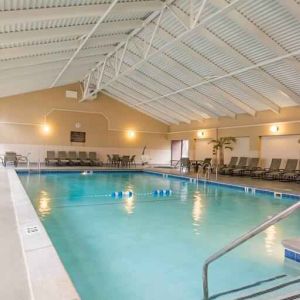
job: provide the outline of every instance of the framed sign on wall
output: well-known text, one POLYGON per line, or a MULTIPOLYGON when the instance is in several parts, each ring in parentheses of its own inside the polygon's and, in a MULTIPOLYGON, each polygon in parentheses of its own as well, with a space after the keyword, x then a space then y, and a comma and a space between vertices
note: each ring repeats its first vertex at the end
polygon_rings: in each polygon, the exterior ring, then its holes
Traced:
POLYGON ((86 132, 71 131, 70 135, 70 139, 71 143, 75 142, 80 143, 85 143, 86 141, 86 132))

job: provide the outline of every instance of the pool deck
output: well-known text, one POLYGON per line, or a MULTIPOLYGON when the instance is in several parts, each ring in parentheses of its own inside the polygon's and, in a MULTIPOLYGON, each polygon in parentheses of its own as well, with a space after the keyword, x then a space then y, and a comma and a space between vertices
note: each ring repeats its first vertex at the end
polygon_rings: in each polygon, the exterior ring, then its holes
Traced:
MULTIPOLYGON (((13 168, 0 168, 0 191, 1 195, 0 210, 1 239, 0 256, 0 264, 1 266, 0 275, 2 279, 0 287, 0 299, 19 300, 26 300, 33 299, 44 300, 53 299, 76 300, 80 299, 51 242, 15 172, 13 168), (28 230, 33 230, 32 234, 28 234, 28 230), (37 232, 34 231, 38 228, 37 232)), ((300 184, 289 182, 269 181, 244 177, 222 176, 219 175, 217 182, 275 191, 278 192, 300 195, 300 184)), ((194 173, 182 173, 178 170, 167 168, 144 167, 138 166, 130 169, 122 168, 94 167, 43 167, 42 170, 49 171, 81 171, 86 170, 105 171, 126 171, 130 170, 135 171, 148 171, 183 176, 193 178, 198 176, 194 173)), ((30 170, 35 172, 40 170, 34 165, 30 170)), ((210 181, 215 181, 215 174, 211 174, 210 181)), ((28 171, 27 168, 20 167, 18 171, 28 171)))
POLYGON ((54 247, 32 205, 14 169, 8 168, 6 169, 0 169, 1 182, 0 189, 1 197, 0 224, 2 225, 1 236, 0 258, 1 266, 0 274, 1 278, 0 295, 0 299, 15 300, 27 300, 31 299, 44 300, 78 300, 80 299, 63 265, 58 256, 54 247))
POLYGON ((17 224, 9 186, 8 175, 5 169, 0 169, 0 187, 1 195, 0 200, 0 222, 1 230, 0 237, 1 241, 0 254, 0 263, 1 267, 0 272, 1 276, 0 295, 0 299, 30 299, 30 291, 22 248, 20 238, 19 239, 17 224))

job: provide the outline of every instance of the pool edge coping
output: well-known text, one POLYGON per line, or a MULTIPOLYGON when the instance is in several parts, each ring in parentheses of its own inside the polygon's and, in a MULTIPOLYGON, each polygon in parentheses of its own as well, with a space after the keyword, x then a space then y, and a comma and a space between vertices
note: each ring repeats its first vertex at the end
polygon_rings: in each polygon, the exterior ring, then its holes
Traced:
MULTIPOLYGON (((285 192, 285 191, 266 189, 258 187, 232 183, 223 182, 216 180, 208 180, 201 178, 198 179, 192 176, 180 174, 176 174, 144 168, 134 168, 132 169, 128 168, 112 169, 106 168, 108 169, 102 168, 104 169, 87 169, 93 171, 94 173, 109 172, 137 172, 153 174, 162 175, 166 175, 170 177, 182 179, 187 180, 193 180, 194 182, 205 183, 217 186, 222 186, 234 188, 246 191, 245 189, 250 189, 248 193, 252 192, 253 194, 257 193, 273 195, 275 197, 276 193, 280 198, 287 199, 291 199, 300 201, 300 193, 298 194, 285 192)), ((73 169, 61 169, 57 168, 49 169, 44 169, 40 169, 42 174, 53 173, 57 172, 62 174, 65 173, 75 173, 85 171, 82 169, 75 168, 73 169)), ((16 170, 17 174, 31 173, 30 170, 20 169, 22 170, 16 170)), ((34 175, 40 172, 37 170, 31 170, 34 175)))
POLYGON ((300 192, 299 194, 287 193, 283 191, 276 191, 268 189, 265 189, 253 186, 249 186, 241 184, 228 183, 215 180, 207 180, 200 178, 198 179, 194 177, 187 175, 183 175, 175 174, 164 172, 154 171, 146 169, 143 170, 144 174, 145 173, 161 175, 167 175, 172 178, 177 178, 187 180, 192 180, 195 182, 203 183, 204 184, 206 183, 217 186, 224 186, 232 188, 234 188, 245 191, 245 188, 247 188, 255 191, 254 195, 256 192, 261 193, 269 194, 270 195, 281 194, 281 197, 286 199, 291 199, 300 201, 300 192))
POLYGON ((47 233, 45 228, 37 214, 28 195, 23 186, 15 169, 8 169, 7 171, 10 193, 15 216, 18 235, 21 245, 27 276, 27 281, 32 299, 39 299, 42 295, 42 299, 80 300, 81 299, 52 242, 47 233), (26 233, 29 229, 38 228, 37 232, 30 234, 26 233))

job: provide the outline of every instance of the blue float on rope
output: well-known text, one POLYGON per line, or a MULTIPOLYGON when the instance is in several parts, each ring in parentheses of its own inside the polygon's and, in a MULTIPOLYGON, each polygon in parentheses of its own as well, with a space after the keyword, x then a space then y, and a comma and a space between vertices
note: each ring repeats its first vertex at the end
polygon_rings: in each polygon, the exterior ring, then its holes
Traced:
POLYGON ((172 194, 172 190, 154 190, 152 194, 155 196, 170 196, 172 194))
POLYGON ((114 192, 110 195, 115 198, 131 197, 133 196, 133 193, 130 191, 121 191, 119 192, 114 192))

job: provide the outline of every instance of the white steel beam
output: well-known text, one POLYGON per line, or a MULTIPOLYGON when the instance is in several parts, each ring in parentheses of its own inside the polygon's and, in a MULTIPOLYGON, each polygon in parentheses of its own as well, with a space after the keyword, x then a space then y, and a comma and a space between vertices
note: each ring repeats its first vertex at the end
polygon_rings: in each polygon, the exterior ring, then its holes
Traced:
MULTIPOLYGON (((231 12, 227 17, 231 20, 237 24, 247 33, 252 36, 264 46, 272 51, 275 55, 280 56, 288 53, 278 44, 270 37, 263 31, 256 26, 253 22, 245 17, 237 10, 231 12)), ((300 74, 300 62, 296 60, 292 61, 287 61, 287 65, 288 64, 300 74)), ((226 0, 211 0, 212 4, 219 9, 223 7, 223 6, 227 4, 226 0)), ((292 1, 286 0, 283 2, 294 2, 292 1)), ((300 9, 298 6, 298 12, 300 9)))
MULTIPOLYGON (((181 99, 174 97, 170 97, 172 98, 167 99, 169 98, 164 99, 164 102, 160 102, 160 104, 164 105, 166 104, 177 112, 178 112, 188 119, 192 120, 196 120, 203 119, 203 116, 196 110, 191 109, 189 104, 192 102, 187 99, 181 99)), ((155 95, 159 95, 159 93, 158 92, 153 90, 147 86, 141 84, 135 81, 134 84, 131 83, 123 77, 122 82, 123 83, 124 81, 124 84, 132 89, 137 91, 149 99, 155 95)))
MULTIPOLYGON (((135 106, 132 107, 139 109, 149 109, 157 114, 161 116, 164 116, 164 119, 171 121, 169 122, 174 122, 178 123, 183 121, 183 122, 187 121, 188 123, 188 120, 179 115, 179 116, 171 110, 167 114, 160 109, 157 109, 159 108, 148 105, 142 108, 138 108, 135 106)), ((123 93, 124 94, 128 96, 136 102, 139 101, 140 95, 140 94, 128 88, 120 82, 119 82, 115 84, 112 94, 114 94, 116 90, 120 92, 122 97, 123 93)))
MULTIPOLYGON (((231 10, 235 8, 238 4, 245 0, 235 0, 222 9, 216 12, 205 18, 200 22, 199 21, 198 25, 191 29, 185 31, 169 42, 165 44, 159 49, 150 54, 147 58, 148 59, 143 59, 138 62, 130 67, 130 68, 124 71, 117 76, 116 76, 111 80, 104 85, 100 87, 100 90, 108 86, 122 76, 128 75, 129 73, 142 66, 146 61, 159 54, 171 47, 176 43, 184 38, 201 26, 205 26, 212 22, 222 15, 226 14, 227 13, 231 10)), ((169 3, 166 4, 169 5, 169 3)))
MULTIPOLYGON (((70 18, 87 17, 103 17, 109 9, 111 4, 97 4, 93 5, 84 5, 61 7, 48 8, 36 9, 18 10, 10 11, 0 11, 0 26, 3 25, 15 24, 18 23, 35 22, 47 20, 53 20, 70 18)), ((136 13, 140 13, 158 10, 161 8, 161 1, 149 1, 143 1, 133 2, 119 3, 115 8, 112 15, 122 15, 134 12, 136 13)))
POLYGON ((186 88, 180 89, 172 93, 171 93, 157 97, 152 99, 147 102, 144 102, 144 104, 159 100, 160 99, 174 95, 178 93, 198 87, 204 85, 219 81, 219 80, 232 77, 252 70, 278 62, 282 60, 287 59, 293 56, 300 55, 300 50, 298 50, 282 56, 267 60, 261 62, 248 67, 243 68, 227 74, 222 76, 217 77, 213 79, 201 82, 193 85, 186 88))
MULTIPOLYGON (((136 85, 136 83, 145 84, 143 85, 148 87, 149 84, 153 87, 148 89, 150 89, 157 94, 161 94, 167 91, 171 91, 173 90, 168 87, 164 86, 161 82, 158 81, 153 78, 147 76, 143 73, 139 72, 136 76, 132 74, 130 77, 126 77, 126 79, 127 79, 134 80, 135 84, 131 87, 134 89, 136 85)), ((178 94, 177 97, 168 98, 175 102, 180 102, 186 106, 184 107, 189 107, 195 112, 199 115, 199 117, 203 118, 203 113, 211 117, 218 117, 218 112, 210 110, 201 103, 193 101, 191 98, 182 96, 181 94, 178 94)), ((122 82, 125 80, 123 77, 122 82)), ((206 100, 203 96, 204 100, 205 101, 206 100)))
MULTIPOLYGON (((256 111, 248 105, 239 100, 231 95, 232 94, 226 92, 216 85, 214 86, 220 97, 225 99, 230 102, 235 106, 247 113, 251 115, 255 115, 256 111)), ((163 54, 163 59, 169 65, 173 64, 179 70, 183 73, 187 75, 187 78, 191 78, 195 81, 203 80, 203 77, 200 76, 172 59, 168 56, 163 54)), ((197 61, 203 61, 203 65, 210 61, 208 61, 188 47, 183 44, 179 42, 178 46, 182 47, 186 54, 191 55, 191 57, 197 61)), ((147 68, 152 67, 156 68, 155 70, 159 73, 160 77, 165 78, 163 72, 167 71, 162 71, 155 66, 151 65, 147 62, 147 68)), ((169 34, 162 30, 160 32, 160 36, 165 38, 169 37, 169 34)), ((235 117, 229 110, 223 107, 222 112, 225 109, 228 116, 235 117)), ((216 107, 216 109, 220 109, 220 105, 210 101, 212 105, 216 107)), ((239 88, 244 85, 238 81, 236 83, 239 88)), ((202 96, 199 91, 194 91, 199 94, 199 97, 203 97, 202 96)), ((182 81, 180 85, 184 84, 182 81)), ((221 70, 223 75, 224 71, 221 70)), ((171 74, 167 74, 171 76, 171 74)), ((173 77, 173 79, 177 79, 173 77)), ((187 84, 184 85, 187 86, 187 84)))
MULTIPOLYGON (((23 67, 21 67, 10 69, 4 70, 0 72, 0 79, 5 78, 13 78, 16 74, 21 75, 28 75, 33 74, 37 72, 45 71, 49 70, 62 68, 65 64, 67 60, 62 60, 58 61, 39 64, 23 67)), ((73 63, 74 66, 84 66, 88 69, 93 66, 93 65, 95 61, 93 57, 88 57, 84 58, 77 58, 73 63)))
MULTIPOLYGON (((1 33, 0 45, 7 45, 17 43, 23 43, 39 41, 47 39, 68 38, 77 38, 83 36, 93 29, 93 24, 89 25, 78 25, 62 27, 41 29, 37 30, 30 30, 13 32, 1 33)), ((124 32, 124 33, 130 30, 141 27, 144 21, 140 20, 127 20, 129 21, 106 22, 102 23, 100 28, 96 30, 93 36, 112 34, 124 32)))
MULTIPOLYGON (((16 73, 18 68, 27 67, 48 63, 52 63, 62 61, 66 61, 70 58, 70 53, 66 52, 63 53, 55 53, 53 54, 36 56, 19 58, 9 60, 1 61, 0 62, 0 70, 2 71, 15 69, 16 73)), ((101 55, 95 55, 93 54, 91 55, 82 51, 82 53, 79 53, 77 59, 88 59, 94 61, 95 63, 104 60, 105 56, 100 54, 101 55)))
MULTIPOLYGON (((190 123, 191 120, 189 114, 186 112, 182 112, 182 110, 178 110, 178 108, 175 103, 174 105, 173 103, 172 107, 166 107, 164 104, 160 103, 156 103, 154 107, 151 103, 150 105, 152 108, 157 110, 161 113, 166 113, 170 116, 181 122, 190 123)), ((142 90, 137 88, 136 86, 134 91, 131 87, 127 87, 128 83, 124 84, 123 82, 119 82, 114 85, 114 87, 118 87, 119 85, 123 85, 122 86, 121 90, 125 92, 129 95, 134 99, 138 101, 141 101, 141 97, 145 99, 149 93, 150 92, 145 91, 145 89, 142 90)))
POLYGON ((295 1, 279 0, 280 4, 286 9, 298 20, 300 19, 300 13, 299 2, 295 1))
MULTIPOLYGON (((243 66, 247 67, 252 65, 252 62, 235 49, 231 47, 221 39, 217 37, 211 32, 207 30, 202 30, 202 36, 206 38, 210 42, 216 46, 229 57, 230 57, 239 62, 243 66)), ((271 76, 271 75, 261 68, 257 69, 256 77, 257 76, 265 82, 277 89, 283 92, 296 102, 300 103, 299 96, 289 89, 275 78, 271 76)), ((271 101, 267 99, 263 99, 260 97, 256 97, 271 109, 275 112, 278 112, 278 107, 271 101)))
MULTIPOLYGON (((64 42, 53 43, 28 46, 9 48, 0 49, 0 59, 2 60, 11 59, 15 59, 19 57, 23 57, 43 54, 52 53, 62 52, 76 50, 80 44, 80 41, 66 41, 64 42)), ((115 47, 113 46, 101 45, 100 43, 96 43, 92 42, 84 48, 82 49, 93 49, 97 48, 98 53, 101 54, 109 53, 115 47)))
MULTIPOLYGON (((203 27, 198 29, 200 35, 204 37, 210 42, 218 46, 230 57, 234 59, 238 59, 241 64, 246 66, 250 64, 251 65, 250 61, 233 48, 226 44, 222 39, 218 38, 211 33, 207 28, 203 27)), ((269 99, 244 83, 238 80, 238 78, 232 78, 233 85, 245 93, 258 100, 265 104, 269 109, 278 114, 280 110, 279 106, 269 99)), ((217 71, 216 74, 224 74, 225 72, 221 67, 213 63, 206 58, 197 53, 190 48, 186 44, 179 42, 181 43, 176 44, 181 47, 186 53, 192 57, 197 61, 201 61, 204 65, 207 64, 212 67, 212 69, 217 71)), ((183 23, 188 24, 189 18, 185 13, 179 10, 174 6, 178 17, 183 23)), ((267 74, 262 73, 262 76, 270 81, 277 83, 276 80, 267 74)), ((165 36, 166 39, 170 39, 169 34, 166 32, 161 31, 160 34, 165 36)), ((279 83, 277 84, 283 89, 287 90, 288 89, 279 83)), ((232 100, 238 105, 237 98, 232 100)), ((244 110, 243 102, 239 107, 244 110)), ((219 86, 215 85, 216 89, 219 86)), ((232 11, 233 14, 236 11, 232 11)))
POLYGON ((105 19, 111 11, 116 5, 118 1, 119 0, 114 0, 106 9, 104 13, 103 11, 103 14, 97 22, 93 27, 91 31, 85 36, 83 40, 78 47, 69 60, 62 69, 57 76, 50 86, 51 88, 55 86, 55 85, 61 77, 66 70, 70 65, 82 48, 86 45, 89 39, 95 32, 99 26, 105 19))
POLYGON ((102 93, 109 96, 130 107, 149 116, 158 120, 167 125, 173 124, 178 124, 178 122, 163 115, 161 115, 158 113, 148 110, 144 110, 141 108, 136 108, 131 104, 131 100, 129 96, 127 95, 124 96, 122 92, 115 90, 112 92, 111 93, 109 88, 107 91, 103 91, 102 93))
MULTIPOLYGON (((191 28, 194 28, 197 24, 199 21, 201 15, 206 4, 207 0, 202 0, 201 4, 196 15, 195 16, 194 20, 193 18, 192 21, 191 28)), ((191 15, 192 16, 193 16, 192 12, 191 15)))

